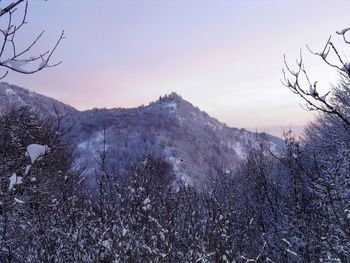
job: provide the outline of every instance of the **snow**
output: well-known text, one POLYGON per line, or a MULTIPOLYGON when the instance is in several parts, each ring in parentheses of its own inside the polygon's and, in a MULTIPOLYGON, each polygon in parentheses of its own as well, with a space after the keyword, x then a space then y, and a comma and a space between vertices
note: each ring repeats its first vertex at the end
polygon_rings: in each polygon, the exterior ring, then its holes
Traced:
MULTIPOLYGON (((240 141, 236 141, 234 142, 227 142, 226 146, 230 149, 234 150, 239 158, 242 160, 244 160, 245 159, 247 155, 245 151, 246 151, 245 147, 242 145, 240 141)), ((226 143, 222 141, 223 145, 224 144, 226 143)))
POLYGON ((172 101, 173 102, 171 102, 164 104, 164 107, 170 108, 172 111, 175 111, 177 107, 177 103, 172 101))
POLYGON ((170 147, 165 149, 165 156, 167 156, 166 159, 173 167, 173 171, 177 177, 178 179, 179 177, 180 181, 186 185, 192 185, 193 183, 193 181, 191 177, 187 175, 184 171, 184 163, 185 163, 183 158, 180 158, 174 157, 172 151, 170 147))
POLYGON ((47 145, 34 144, 30 144, 27 148, 27 152, 31 160, 32 165, 39 157, 43 155, 49 151, 49 149, 47 145))
POLYGON ((42 60, 39 66, 39 68, 44 68, 48 66, 47 63, 47 61, 46 60, 42 60))
POLYGON ((142 165, 146 166, 148 161, 147 156, 144 161, 140 162, 142 163, 142 165))
POLYGON ((338 33, 336 34, 343 35, 349 31, 350 31, 350 28, 345 28, 343 29, 335 32, 338 33))
POLYGON ((299 255, 295 252, 289 249, 285 249, 286 251, 287 252, 295 256, 297 256, 299 255))
POLYGON ((323 52, 320 54, 319 55, 324 59, 326 59, 329 53, 330 49, 328 49, 328 50, 323 52))
POLYGON ((289 246, 291 246, 291 243, 287 240, 283 238, 282 241, 283 241, 289 246))
POLYGON ((144 199, 143 204, 146 205, 150 203, 151 201, 148 197, 144 199))
POLYGON ((240 159, 244 159, 246 158, 246 154, 244 149, 242 145, 241 146, 240 142, 236 142, 233 148, 238 156, 239 156, 240 159))
POLYGON ((15 202, 21 204, 22 204, 24 203, 25 202, 17 198, 14 198, 15 202))
POLYGON ((311 84, 309 90, 309 95, 315 96, 314 95, 315 93, 315 89, 311 84))
POLYGON ((343 71, 348 72, 350 69, 350 63, 345 62, 342 68, 340 69, 343 71))
MULTIPOLYGON (((103 143, 104 138, 103 131, 97 131, 96 134, 93 135, 92 138, 88 138, 87 140, 80 142, 77 146, 78 149, 82 151, 90 152, 94 153, 95 157, 97 157, 97 151, 103 143)), ((105 147, 107 151, 109 147, 108 143, 106 143, 106 144, 105 147)))
POLYGON ((31 165, 27 165, 25 171, 25 175, 28 175, 29 171, 30 171, 31 165))
POLYGON ((328 96, 329 92, 327 92, 327 93, 319 98, 323 101, 325 101, 326 97, 328 96))
POLYGON ((12 95, 17 95, 15 91, 14 90, 10 88, 6 88, 5 91, 6 94, 11 96, 12 95))
POLYGON ((88 145, 89 144, 85 141, 77 145, 77 147, 84 150, 87 149, 88 145))
POLYGON ((146 198, 145 198, 143 202, 143 206, 142 209, 146 211, 150 209, 151 207, 151 203, 150 205, 151 201, 148 197, 146 198))
POLYGON ((10 59, 8 61, 7 59, 4 63, 10 67, 16 70, 24 71, 23 66, 24 66, 28 63, 26 61, 10 59))
POLYGON ((17 180, 17 177, 15 173, 13 173, 13 174, 9 179, 10 181, 9 190, 11 190, 15 184, 17 180))
POLYGON ((179 177, 181 182, 186 186, 190 186, 193 185, 193 181, 191 177, 186 174, 182 172, 180 174, 179 172, 179 177))
POLYGON ((11 102, 14 103, 24 105, 26 104, 21 97, 21 96, 18 95, 12 88, 8 87, 5 90, 5 92, 11 102))
POLYGON ((9 191, 13 189, 14 186, 22 183, 22 177, 19 177, 15 174, 17 173, 13 173, 11 177, 9 178, 10 182, 9 187, 9 191))
POLYGON ((103 240, 102 242, 102 246, 103 246, 108 249, 110 250, 111 248, 110 241, 108 240, 103 240))

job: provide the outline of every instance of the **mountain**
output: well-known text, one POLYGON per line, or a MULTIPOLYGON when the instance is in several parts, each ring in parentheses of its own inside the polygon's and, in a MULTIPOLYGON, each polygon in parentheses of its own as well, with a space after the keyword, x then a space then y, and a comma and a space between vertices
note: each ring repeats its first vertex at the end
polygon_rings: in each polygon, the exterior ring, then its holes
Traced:
POLYGON ((4 111, 17 105, 28 105, 37 112, 48 112, 52 115, 52 104, 59 108, 61 113, 69 113, 68 117, 64 119, 63 126, 68 127, 75 126, 66 136, 76 147, 75 153, 77 165, 83 169, 87 175, 94 175, 98 167, 98 156, 103 147, 103 141, 106 140, 107 158, 114 170, 122 171, 145 154, 149 154, 164 158, 173 165, 174 174, 179 178, 187 182, 201 185, 208 175, 222 171, 228 173, 232 171, 241 159, 245 158, 250 144, 255 144, 258 136, 265 136, 276 151, 283 141, 274 136, 263 134, 255 134, 243 129, 231 128, 211 117, 175 93, 165 96, 147 106, 142 106, 135 108, 94 109, 85 111, 79 111, 55 100, 3 82, 0 86, 0 101, 3 106, 0 110, 4 111), (11 103, 3 104, 3 101, 10 101, 11 103))
POLYGON ((31 91, 30 90, 6 83, 7 82, 0 82, 0 112, 8 111, 13 109, 17 109, 24 106, 28 107, 29 110, 43 116, 48 113, 50 117, 55 116, 55 112, 53 107, 55 107, 57 111, 60 115, 70 114, 78 111, 70 106, 56 100, 39 94, 31 91))

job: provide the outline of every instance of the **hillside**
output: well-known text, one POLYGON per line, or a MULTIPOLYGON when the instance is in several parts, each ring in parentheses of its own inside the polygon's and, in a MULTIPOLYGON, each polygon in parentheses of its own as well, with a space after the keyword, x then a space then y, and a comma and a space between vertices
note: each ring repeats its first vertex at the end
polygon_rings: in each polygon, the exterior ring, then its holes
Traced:
MULTIPOLYGON (((56 106, 61 114, 69 113, 63 124, 66 128, 75 124, 71 132, 66 135, 68 140, 76 146, 75 154, 78 167, 83 168, 86 174, 92 178, 98 166, 98 154, 103 147, 103 134, 105 134, 108 160, 114 170, 123 171, 131 164, 145 154, 150 154, 158 157, 162 157, 172 164, 174 173, 177 177, 187 182, 201 185, 206 179, 208 175, 219 172, 230 173, 235 167, 246 155, 250 144, 254 144, 259 136, 263 136, 264 134, 257 135, 243 129, 231 128, 211 117, 175 93, 163 97, 147 106, 127 109, 120 108, 108 109, 95 109, 84 111, 80 111, 55 100, 13 85, 2 83, 0 89, 1 111, 6 111, 14 107, 28 105, 32 110, 41 114, 49 112, 49 116, 53 116, 52 104, 56 106)), ((282 142, 279 138, 267 135, 266 136, 276 150, 282 142)))
POLYGON ((68 113, 73 113, 78 111, 70 106, 56 100, 34 92, 24 88, 9 84, 5 82, 0 82, 0 112, 8 111, 13 109, 17 109, 26 105, 30 111, 35 112, 40 115, 49 114, 50 117, 55 115, 53 108, 53 106, 57 109, 58 113, 62 115, 68 113))

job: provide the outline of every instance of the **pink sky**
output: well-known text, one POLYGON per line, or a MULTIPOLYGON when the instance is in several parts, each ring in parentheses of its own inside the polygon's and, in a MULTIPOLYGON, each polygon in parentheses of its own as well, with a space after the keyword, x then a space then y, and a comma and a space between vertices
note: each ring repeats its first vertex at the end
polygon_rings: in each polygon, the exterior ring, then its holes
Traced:
MULTIPOLYGON (((23 40, 45 28, 47 33, 41 47, 51 46, 63 28, 67 37, 54 56, 59 60, 63 59, 64 63, 58 67, 34 75, 26 76, 12 74, 5 80, 55 98, 82 110, 97 107, 133 107, 143 104, 147 104, 160 96, 174 91, 206 112, 231 126, 263 130, 277 134, 281 134, 282 127, 291 126, 297 128, 313 118, 312 114, 306 112, 299 106, 300 100, 280 84, 284 53, 292 62, 296 59, 300 48, 304 48, 306 43, 317 49, 321 49, 328 36, 337 30, 349 25, 350 1, 266 1, 182 0, 172 1, 150 0, 119 1, 114 0, 94 1, 90 0, 52 1, 45 2, 39 1, 32 2, 28 19, 27 33, 23 35, 23 40)), ((330 84, 336 80, 336 73, 325 66, 317 59, 307 54, 305 49, 305 58, 313 77, 319 80, 321 89, 327 90, 330 84)))

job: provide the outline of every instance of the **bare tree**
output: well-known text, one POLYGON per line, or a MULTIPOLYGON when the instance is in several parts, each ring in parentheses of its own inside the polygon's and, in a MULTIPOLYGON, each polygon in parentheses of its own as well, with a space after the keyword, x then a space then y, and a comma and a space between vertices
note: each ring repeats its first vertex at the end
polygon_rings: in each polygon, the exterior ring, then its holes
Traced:
MULTIPOLYGON (((287 63, 286 56, 284 56, 284 61, 283 78, 282 82, 284 86, 288 87, 293 93, 299 95, 306 103, 306 109, 311 111, 316 110, 328 114, 334 115, 338 117, 350 128, 350 119, 332 103, 332 100, 328 98, 330 91, 324 94, 320 94, 317 89, 317 85, 318 81, 312 81, 305 67, 302 54, 300 50, 300 55, 296 62, 296 69, 294 69, 287 63)), ((307 45, 307 48, 312 54, 321 58, 326 64, 340 72, 345 78, 350 78, 350 63, 342 56, 333 42, 331 36, 330 36, 326 42, 322 51, 318 52, 312 51, 307 45)), ((350 40, 345 36, 350 30, 350 28, 346 28, 335 33, 341 35, 345 44, 350 44, 350 40)))
MULTIPOLYGON (((340 73, 340 81, 324 94, 320 94, 317 88, 317 81, 311 80, 309 73, 305 68, 301 52, 296 64, 296 69, 292 69, 284 57, 283 84, 305 101, 307 110, 315 110, 319 112, 317 119, 308 125, 303 141, 302 154, 292 153, 293 161, 296 165, 288 166, 293 179, 296 175, 305 182, 301 183, 307 188, 303 191, 298 191, 306 194, 307 206, 303 205, 303 198, 296 200, 301 206, 300 213, 296 214, 298 206, 293 209, 288 209, 292 212, 289 216, 295 217, 295 224, 306 241, 307 250, 302 249, 303 253, 309 259, 315 257, 328 262, 335 260, 342 262, 348 262, 350 252, 348 248, 350 243, 349 226, 350 222, 348 214, 349 201, 349 173, 350 117, 350 64, 346 57, 333 42, 332 37, 329 37, 321 51, 317 53, 307 46, 311 54, 321 58, 326 65, 340 73), (318 212, 312 214, 312 209, 318 212), (317 214, 317 219, 313 216, 317 214)), ((350 27, 336 32, 346 46, 350 44, 349 35, 350 27)))
POLYGON ((0 21, 3 26, 0 29, 0 67, 4 68, 4 73, 0 76, 0 80, 4 78, 8 75, 9 71, 13 71, 22 74, 32 74, 47 68, 56 66, 62 63, 61 61, 50 64, 52 56, 59 44, 64 38, 64 31, 62 31, 54 46, 50 49, 39 52, 39 54, 32 53, 32 50, 37 46, 44 34, 44 30, 23 47, 19 48, 19 42, 17 36, 23 29, 27 23, 27 17, 29 4, 29 0, 19 0, 8 3, 5 1, 0 1, 0 21))

